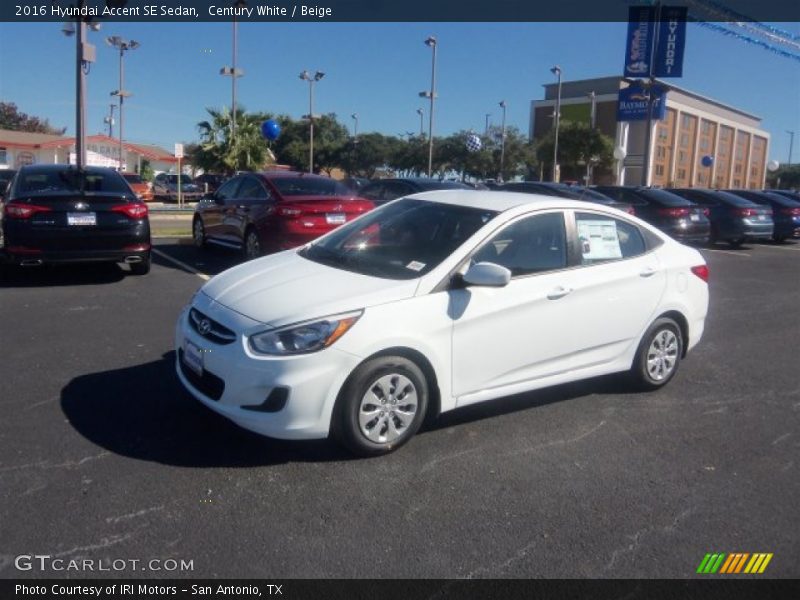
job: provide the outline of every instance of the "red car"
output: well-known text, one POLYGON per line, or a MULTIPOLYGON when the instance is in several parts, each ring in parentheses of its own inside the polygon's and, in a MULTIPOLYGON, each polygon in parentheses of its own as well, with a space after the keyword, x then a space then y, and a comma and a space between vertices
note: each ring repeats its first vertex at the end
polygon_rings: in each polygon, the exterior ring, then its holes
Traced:
POLYGON ((265 172, 240 174, 225 182, 215 193, 204 196, 197 205, 193 219, 193 238, 196 246, 201 247, 212 244, 240 250, 248 260, 261 255, 300 246, 318 237, 374 208, 373 202, 358 197, 345 185, 328 177, 291 171, 269 171, 265 172))
POLYGON ((133 191, 138 198, 143 201, 153 201, 153 196, 152 187, 150 183, 142 179, 138 174, 134 173, 123 172, 122 175, 133 191))

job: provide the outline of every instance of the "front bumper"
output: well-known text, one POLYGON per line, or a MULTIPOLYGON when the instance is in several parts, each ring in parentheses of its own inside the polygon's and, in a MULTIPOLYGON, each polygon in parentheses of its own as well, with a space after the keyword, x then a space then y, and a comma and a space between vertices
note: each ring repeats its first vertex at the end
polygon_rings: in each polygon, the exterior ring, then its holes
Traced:
POLYGON ((253 332, 260 327, 258 323, 211 302, 205 297, 198 295, 194 308, 237 333, 236 341, 226 345, 214 344, 199 334, 188 320, 188 307, 180 315, 175 332, 176 372, 183 385, 201 403, 247 430, 278 439, 315 439, 327 437, 334 403, 341 387, 348 376, 361 360, 357 357, 332 347, 319 352, 291 357, 266 357, 254 355, 248 347, 245 332, 253 332), (204 382, 200 382, 180 359, 187 341, 202 349, 204 382), (286 397, 281 409, 273 412, 262 412, 254 408, 264 405, 277 389, 282 388, 286 397))

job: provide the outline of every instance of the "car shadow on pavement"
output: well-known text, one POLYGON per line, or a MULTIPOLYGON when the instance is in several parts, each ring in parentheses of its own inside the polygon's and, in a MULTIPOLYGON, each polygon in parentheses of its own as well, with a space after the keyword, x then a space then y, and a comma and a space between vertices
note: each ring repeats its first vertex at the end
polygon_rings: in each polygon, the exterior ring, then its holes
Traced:
POLYGON ((61 393, 61 407, 71 425, 88 440, 115 454, 137 459, 184 467, 242 467, 265 466, 290 462, 319 462, 349 460, 353 457, 328 440, 298 442, 269 439, 242 429, 203 406, 183 389, 174 372, 175 352, 170 352, 157 361, 130 367, 80 376, 70 381, 61 393))
POLYGON ((118 282, 129 275, 127 268, 115 263, 93 263, 95 264, 52 265, 25 267, 6 265, 0 265, 0 288, 10 288, 15 287, 24 288, 66 286, 108 284, 118 282))
POLYGON ((244 261, 240 253, 232 249, 211 247, 199 249, 188 243, 169 242, 157 244, 154 248, 159 252, 153 252, 153 263, 160 266, 187 272, 185 268, 174 262, 163 257, 158 253, 162 253, 209 276, 213 276, 244 261))

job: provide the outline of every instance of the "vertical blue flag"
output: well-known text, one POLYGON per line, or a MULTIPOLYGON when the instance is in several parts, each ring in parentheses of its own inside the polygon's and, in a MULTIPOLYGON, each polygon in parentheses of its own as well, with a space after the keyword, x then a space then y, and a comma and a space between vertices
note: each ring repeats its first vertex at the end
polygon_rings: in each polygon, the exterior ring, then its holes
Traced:
POLYGON ((687 7, 664 6, 661 10, 655 56, 653 74, 657 77, 681 77, 686 36, 687 7))
POLYGON ((655 26, 655 9, 651 6, 634 6, 629 8, 629 18, 626 45, 624 76, 629 77, 646 77, 650 75, 651 56, 655 26))

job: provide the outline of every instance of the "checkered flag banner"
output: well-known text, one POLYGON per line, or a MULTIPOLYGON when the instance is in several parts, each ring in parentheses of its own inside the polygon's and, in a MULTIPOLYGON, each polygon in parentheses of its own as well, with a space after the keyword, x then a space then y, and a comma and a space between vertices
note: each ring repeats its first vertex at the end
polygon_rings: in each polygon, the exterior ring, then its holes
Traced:
POLYGON ((481 150, 482 146, 482 142, 479 136, 475 134, 469 134, 466 139, 466 147, 469 152, 477 152, 481 150))

